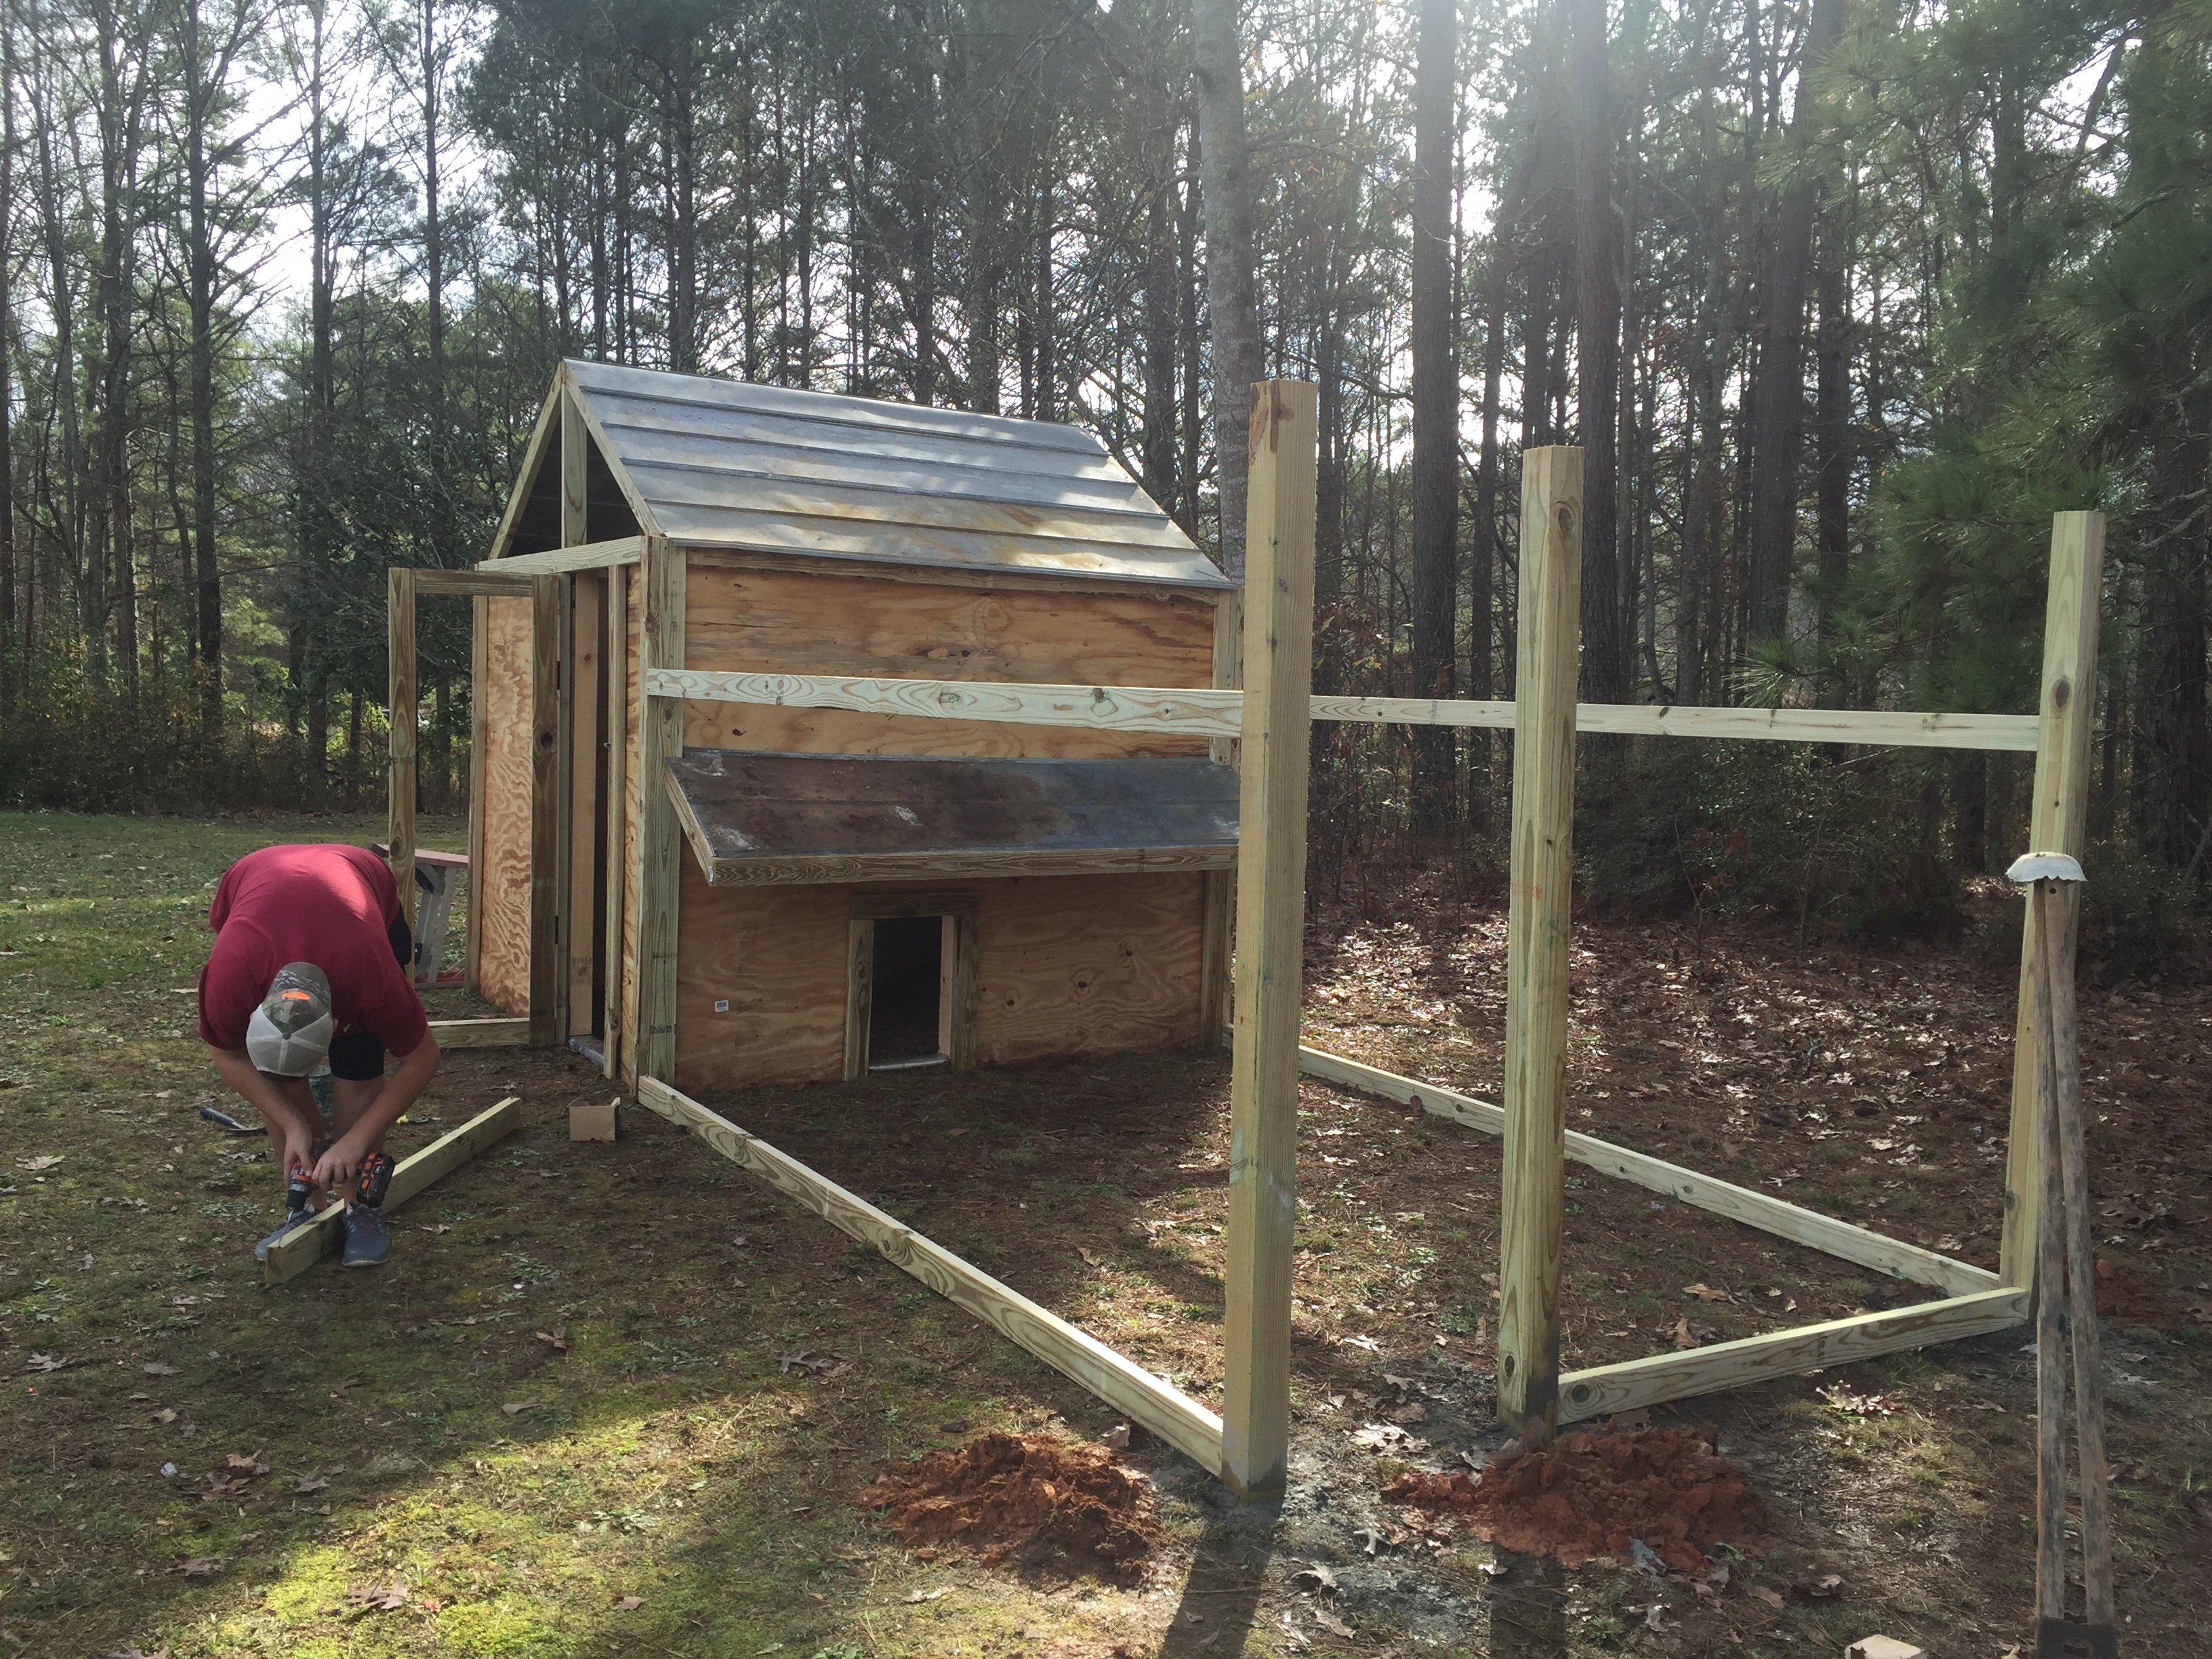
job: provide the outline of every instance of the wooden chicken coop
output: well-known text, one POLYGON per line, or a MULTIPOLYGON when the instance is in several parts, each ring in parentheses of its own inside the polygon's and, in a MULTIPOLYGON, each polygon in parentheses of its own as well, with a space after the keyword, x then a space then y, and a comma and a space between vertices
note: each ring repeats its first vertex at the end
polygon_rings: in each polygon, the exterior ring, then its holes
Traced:
MULTIPOLYGON (((464 592, 477 605, 470 984, 508 1012, 514 1041, 570 1041, 634 1086, 641 1053, 667 1045, 647 1073, 690 1089, 853 1078, 890 1067, 1005 1063, 1054 1054, 1200 1043, 1225 1018, 1228 883, 1237 847, 1237 775, 1208 739, 646 696, 641 666, 707 673, 1206 688, 1228 682, 1237 591, 1094 438, 1076 428, 569 361, 549 392, 489 557, 473 572, 393 572, 394 684, 418 593, 464 592), (655 915, 655 847, 675 901, 655 915)), ((401 826, 394 788, 394 863, 411 856, 411 813, 401 826)))

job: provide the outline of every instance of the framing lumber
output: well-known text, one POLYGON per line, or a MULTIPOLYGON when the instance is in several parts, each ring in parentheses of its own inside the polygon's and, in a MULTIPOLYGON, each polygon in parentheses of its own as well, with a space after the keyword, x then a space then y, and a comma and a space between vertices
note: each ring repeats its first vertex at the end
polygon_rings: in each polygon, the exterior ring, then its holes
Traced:
POLYGON ((593 990, 599 955, 594 949, 600 804, 598 799, 601 670, 604 660, 604 576, 588 571, 565 578, 570 587, 563 681, 568 728, 567 775, 562 805, 569 824, 564 866, 563 955, 562 986, 567 1037, 592 1032, 593 1025, 593 990))
POLYGON ((529 1014, 532 1043, 543 1046, 556 1043, 561 1036, 560 946, 562 852, 566 838, 560 784, 565 768, 565 729, 559 680, 561 637, 566 622, 562 579, 556 576, 532 577, 532 749, 529 926, 529 1014))
POLYGON ((981 890, 965 888, 945 890, 915 890, 856 893, 851 899, 851 915, 857 920, 907 919, 934 915, 980 916, 981 907, 981 890))
POLYGON ((976 1317, 1212 1472, 1222 1468, 1224 1430, 1220 1418, 1136 1364, 840 1186, 656 1079, 640 1077, 639 1103, 698 1135, 710 1148, 845 1233, 878 1250, 886 1260, 976 1317))
MULTIPOLYGON (((2106 518, 2100 512, 2068 512, 2053 515, 2036 758, 2027 850, 2082 856, 2091 781, 2090 763, 2106 518)), ((2016 1011, 2014 1066, 1999 1273, 2006 1285, 2033 1288, 2041 1200, 2037 1060, 2040 1022, 2034 988, 2034 965, 2039 955, 2034 906, 2026 906, 2016 1011)), ((2053 905, 2058 925, 2075 929, 2079 898, 2069 892, 2053 905)))
POLYGON ((483 932, 482 923, 485 848, 484 767, 488 718, 486 703, 489 682, 489 597, 471 596, 471 719, 468 852, 470 872, 464 959, 464 987, 471 995, 479 993, 483 932))
POLYGON ((1317 437, 1316 387, 1279 379, 1252 387, 1243 662, 1249 694, 1242 697, 1237 939, 1242 946, 1232 1042, 1231 1144, 1226 1237, 1223 1475, 1244 1498, 1282 1492, 1287 1480, 1291 1293, 1310 716, 1317 437))
POLYGON ((1498 1405, 1499 1416, 1529 1443, 1548 1443, 1557 1428, 1560 1333, 1559 1295, 1563 1237, 1563 1181, 1576 732, 1575 696, 1579 660, 1583 459, 1580 448, 1553 445, 1524 453, 1509 910, 1498 1405))
POLYGON ((602 1035, 603 1076, 611 1081, 619 1074, 618 1047, 623 1033, 623 921, 628 866, 625 846, 629 729, 628 575, 619 566, 607 570, 605 643, 607 731, 606 797, 604 805, 607 861, 602 938, 602 1035))
POLYGON ((532 1041, 529 1018, 495 1017, 491 1018, 428 1021, 429 1030, 442 1048, 526 1046, 532 1041))
MULTIPOLYGON (((477 1156, 522 1126, 520 1097, 510 1097, 397 1164, 382 1207, 389 1213, 439 1179, 477 1156)), ((334 1203, 270 1243, 263 1263, 264 1285, 277 1285, 297 1276, 320 1258, 337 1249, 343 1239, 343 1204, 334 1203)))
MULTIPOLYGON (((667 1081, 674 1073, 677 1048, 675 1022, 682 834, 667 789, 648 786, 641 791, 640 898, 635 922, 638 999, 635 1071, 641 1087, 647 1078, 667 1081)), ((643 563, 641 668, 648 690, 657 671, 681 671, 684 656, 686 556, 661 536, 647 541, 643 563)), ((682 752, 682 703, 675 699, 647 697, 644 708, 640 759, 646 782, 667 774, 666 761, 682 752)))
POLYGON ((530 592, 528 574, 501 568, 494 571, 418 568, 412 571, 419 594, 466 597, 483 596, 527 597, 530 592))
POLYGON ((952 1070, 974 1069, 980 1063, 980 915, 977 910, 945 912, 951 939, 951 970, 944 990, 945 1050, 952 1070))
MULTIPOLYGON (((1236 891, 1233 871, 1207 872, 1203 883, 1200 973, 1200 1026, 1202 1043, 1210 1048, 1226 1047, 1225 1035, 1233 1022, 1231 978, 1236 891)), ((1216 690, 1240 690, 1243 683, 1243 598, 1241 590, 1223 594, 1215 607, 1212 684, 1216 690)), ((1215 763, 1234 768, 1239 760, 1234 738, 1209 738, 1209 757, 1215 763)))
MULTIPOLYGON (((1241 692, 1235 688, 1143 688, 766 673, 659 671, 647 676, 650 696, 744 703, 1205 737, 1216 750, 1229 751, 1241 727, 1241 692)), ((1574 727, 1580 732, 2021 752, 2035 749, 2038 722, 2033 716, 1579 703, 1574 707, 1574 727)), ((1310 718, 1363 723, 1512 729, 1516 721, 1514 702, 1320 696, 1310 697, 1310 718)))
POLYGON ((489 561, 500 561, 506 554, 520 517, 528 502, 548 443, 556 425, 566 380, 565 372, 556 374, 542 403, 539 415, 526 445, 515 485, 512 487, 489 546, 489 561))
POLYGON ((708 700, 771 706, 833 709, 1210 738, 1234 736, 1240 731, 1242 693, 1204 688, 1181 690, 774 674, 676 671, 656 667, 647 673, 647 691, 654 697, 708 700))
MULTIPOLYGON (((1935 1285, 1955 1296, 1997 1289, 2002 1282, 1996 1273, 1880 1233, 1578 1132, 1565 1133, 1565 1158, 1571 1162, 1668 1196, 1682 1203, 1905 1281, 1935 1285)), ((1496 1103, 1310 1048, 1301 1048, 1301 1067, 1307 1075, 1342 1088, 1398 1102, 1494 1136, 1503 1134, 1505 1114, 1496 1103)))
POLYGON ((561 544, 563 550, 587 544, 588 477, 589 437, 583 422, 579 393, 565 374, 559 377, 563 385, 560 416, 561 544))
POLYGON ((1896 1352, 1970 1337, 2020 1324, 2027 1316, 2027 1293, 2017 1288, 2002 1287, 1889 1311, 1865 1314, 1725 1342, 1686 1352, 1664 1354, 1569 1373, 1559 1379, 1559 1419, 1571 1421, 1750 1384, 1896 1352))
POLYGON ((387 769, 387 848, 403 915, 408 915, 414 892, 415 817, 418 727, 415 606, 417 572, 396 566, 387 570, 388 764, 387 769))
POLYGON ((874 947, 875 918, 855 915, 849 922, 843 1061, 843 1080, 849 1083, 865 1079, 868 1071, 872 1006, 872 968, 874 947))
POLYGON ((644 538, 638 535, 569 546, 478 562, 477 571, 512 572, 523 575, 567 574, 590 569, 613 568, 639 564, 641 559, 644 538))

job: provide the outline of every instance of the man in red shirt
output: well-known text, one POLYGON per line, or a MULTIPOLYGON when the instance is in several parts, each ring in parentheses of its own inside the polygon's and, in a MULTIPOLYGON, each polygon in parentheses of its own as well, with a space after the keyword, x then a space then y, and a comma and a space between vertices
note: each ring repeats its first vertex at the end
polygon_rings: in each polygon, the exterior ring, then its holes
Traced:
POLYGON ((389 1257, 390 1243, 379 1208, 392 1164, 382 1147, 386 1133, 428 1085, 441 1056, 409 975, 412 945, 394 878, 385 861, 363 848, 336 845, 286 845, 261 849, 238 860, 220 880, 209 916, 217 938, 200 980, 200 1032, 224 1081, 261 1114, 289 1190, 287 1218, 256 1252, 304 1218, 308 1204, 330 1189, 349 1191, 343 1261, 347 1267, 375 1266, 389 1257), (332 1138, 326 1139, 307 1075, 327 1057, 332 1075, 332 1138), (401 1059, 392 1077, 384 1077, 386 1051, 401 1059))

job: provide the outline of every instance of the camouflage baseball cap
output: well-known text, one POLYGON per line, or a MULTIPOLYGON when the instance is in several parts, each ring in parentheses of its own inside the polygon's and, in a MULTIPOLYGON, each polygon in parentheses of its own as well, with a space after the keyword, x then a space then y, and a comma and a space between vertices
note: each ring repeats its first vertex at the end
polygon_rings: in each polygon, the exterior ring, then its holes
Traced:
POLYGON ((249 1057, 257 1070, 278 1076, 305 1077, 327 1056, 334 1030, 329 983, 322 969, 310 963, 292 963, 278 970, 264 999, 250 1018, 246 1043, 249 1057))

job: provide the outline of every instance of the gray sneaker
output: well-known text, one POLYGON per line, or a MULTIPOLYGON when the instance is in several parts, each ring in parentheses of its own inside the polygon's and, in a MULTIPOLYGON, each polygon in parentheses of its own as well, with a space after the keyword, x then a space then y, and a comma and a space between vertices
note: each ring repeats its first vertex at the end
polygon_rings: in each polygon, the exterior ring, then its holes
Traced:
POLYGON ((391 1255, 391 1241, 379 1208, 350 1202, 343 1212, 343 1224, 344 1236, 342 1264, 346 1268, 369 1267, 383 1264, 391 1255))
POLYGON ((303 1223, 312 1218, 314 1212, 307 1209, 288 1209, 282 1223, 256 1244, 253 1253, 256 1261, 265 1261, 269 1249, 280 1239, 303 1223))

